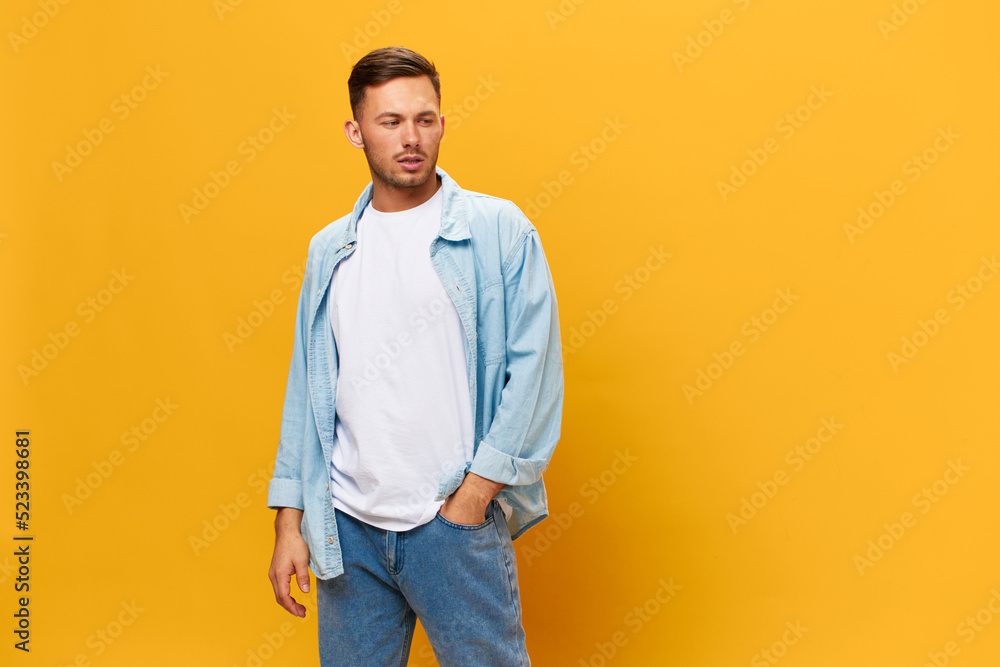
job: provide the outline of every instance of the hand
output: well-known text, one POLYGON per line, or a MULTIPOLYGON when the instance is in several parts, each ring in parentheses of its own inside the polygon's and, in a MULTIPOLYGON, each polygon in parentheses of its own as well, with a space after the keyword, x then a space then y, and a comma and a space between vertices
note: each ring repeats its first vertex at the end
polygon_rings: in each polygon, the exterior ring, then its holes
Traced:
POLYGON ((444 518, 455 523, 467 525, 474 525, 486 521, 485 511, 496 494, 503 488, 505 484, 492 481, 470 472, 466 475, 458 489, 446 499, 439 511, 444 518))
POLYGON ((294 573, 299 588, 304 593, 308 593, 310 578, 308 568, 309 551, 307 545, 300 532, 301 522, 303 511, 296 508, 279 508, 275 522, 276 534, 274 551, 268 574, 278 603, 291 614, 304 618, 306 614, 306 608, 291 596, 290 579, 294 573))

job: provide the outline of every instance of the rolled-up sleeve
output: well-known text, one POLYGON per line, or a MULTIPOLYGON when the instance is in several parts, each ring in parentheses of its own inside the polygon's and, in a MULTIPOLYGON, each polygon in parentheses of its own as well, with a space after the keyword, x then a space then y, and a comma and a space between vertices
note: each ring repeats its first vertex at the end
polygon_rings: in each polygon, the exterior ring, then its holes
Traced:
POLYGON ((306 334, 307 310, 311 289, 309 259, 307 264, 299 296, 295 322, 293 348, 284 400, 278 444, 272 478, 268 484, 267 508, 291 507, 304 509, 301 475, 301 457, 306 424, 308 403, 306 334))
POLYGON ((479 444, 469 471, 497 482, 514 485, 532 484, 539 479, 546 468, 560 436, 563 399, 563 364, 557 303, 554 285, 537 230, 519 213, 526 228, 502 265, 506 318, 506 361, 505 382, 499 405, 488 430, 479 444))

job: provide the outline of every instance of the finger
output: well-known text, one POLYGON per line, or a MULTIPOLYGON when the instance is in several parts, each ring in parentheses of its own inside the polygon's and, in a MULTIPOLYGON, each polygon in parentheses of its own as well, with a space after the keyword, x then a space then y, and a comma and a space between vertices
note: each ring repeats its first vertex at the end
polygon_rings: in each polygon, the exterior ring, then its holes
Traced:
POLYGON ((280 606, 290 613, 298 617, 305 617, 305 607, 297 602, 291 595, 291 574, 284 576, 279 579, 279 585, 278 602, 280 606))
POLYGON ((285 600, 290 596, 290 574, 284 576, 282 573, 276 572, 276 580, 274 586, 275 596, 279 604, 285 606, 285 600))
POLYGON ((304 618, 306 613, 306 608, 301 604, 296 601, 290 594, 287 598, 287 604, 282 605, 288 612, 295 616, 304 618))
POLYGON ((306 562, 299 562, 295 564, 296 574, 296 578, 299 589, 304 593, 308 593, 310 589, 310 578, 308 568, 306 562))

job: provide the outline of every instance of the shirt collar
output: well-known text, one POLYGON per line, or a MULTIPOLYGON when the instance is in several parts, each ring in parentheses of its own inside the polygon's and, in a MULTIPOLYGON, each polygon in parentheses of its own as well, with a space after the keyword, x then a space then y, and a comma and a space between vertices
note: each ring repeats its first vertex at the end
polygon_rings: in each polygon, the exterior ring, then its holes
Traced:
MULTIPOLYGON (((441 177, 443 196, 441 219, 441 223, 438 236, 447 240, 456 241, 466 239, 471 237, 466 209, 464 200, 460 196, 461 188, 440 166, 436 166, 436 174, 441 177)), ((354 206, 347 228, 342 239, 341 246, 356 241, 357 223, 373 195, 373 183, 369 182, 354 206)))

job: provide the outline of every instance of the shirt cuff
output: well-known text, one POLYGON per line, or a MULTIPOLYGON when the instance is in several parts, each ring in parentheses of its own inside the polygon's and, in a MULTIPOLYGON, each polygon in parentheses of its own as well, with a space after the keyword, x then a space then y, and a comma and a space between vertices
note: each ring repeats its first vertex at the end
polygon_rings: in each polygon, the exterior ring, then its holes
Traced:
POLYGON ((520 458, 507 454, 488 445, 484 441, 480 441, 469 471, 487 479, 501 483, 513 485, 524 485, 534 483, 540 478, 548 464, 543 461, 520 458))
POLYGON ((276 509, 282 507, 290 507, 304 510, 304 506, 302 492, 302 484, 300 480, 287 479, 283 478, 272 478, 268 484, 267 507, 270 509, 276 509))

